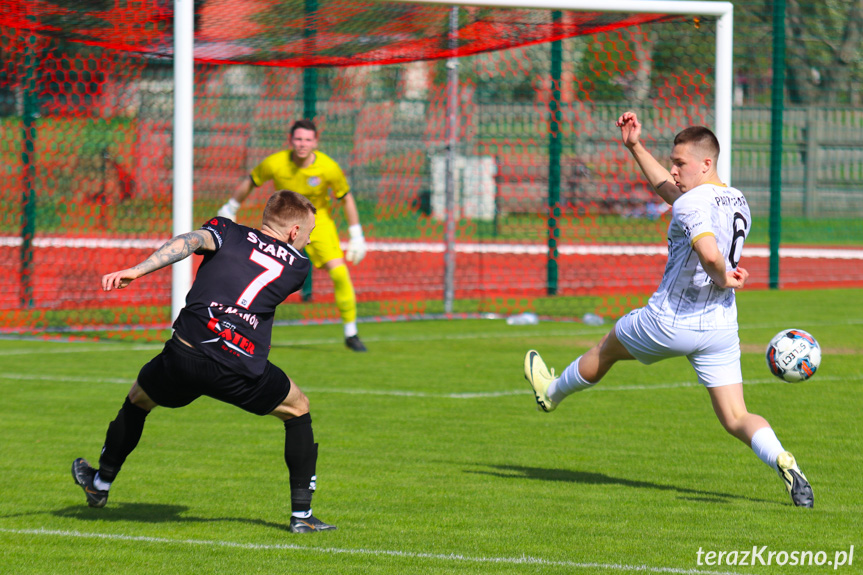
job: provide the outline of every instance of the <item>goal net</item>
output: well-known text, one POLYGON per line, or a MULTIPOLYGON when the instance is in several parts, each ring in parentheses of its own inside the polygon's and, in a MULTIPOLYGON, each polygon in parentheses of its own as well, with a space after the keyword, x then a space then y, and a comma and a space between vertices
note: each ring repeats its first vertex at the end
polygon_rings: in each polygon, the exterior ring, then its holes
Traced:
MULTIPOLYGON (((642 301, 657 284, 665 259, 665 231, 668 215, 620 143, 614 120, 629 108, 640 113, 649 147, 663 159, 676 132, 691 124, 715 125, 717 18, 708 15, 562 9, 552 10, 344 0, 210 0, 196 3, 194 87, 194 226, 213 215, 236 186, 263 157, 288 146, 288 128, 295 119, 313 118, 319 129, 320 149, 342 165, 358 205, 369 250, 365 261, 351 268, 361 318, 470 317, 532 312, 548 317, 578 319, 589 313, 614 317, 642 301)), ((137 264, 172 235, 173 9, 166 0, 0 0, 0 152, 4 173, 1 182, 0 333, 100 331, 121 337, 140 337, 171 324, 171 272, 165 269, 140 279, 128 290, 100 292, 100 275, 137 264)), ((309 288, 280 307, 278 321, 336 321, 332 284, 324 271, 314 270, 309 288)), ((239 212, 238 222, 256 227, 271 186, 256 190, 239 212)), ((343 213, 336 207, 337 225, 347 239, 343 213)))

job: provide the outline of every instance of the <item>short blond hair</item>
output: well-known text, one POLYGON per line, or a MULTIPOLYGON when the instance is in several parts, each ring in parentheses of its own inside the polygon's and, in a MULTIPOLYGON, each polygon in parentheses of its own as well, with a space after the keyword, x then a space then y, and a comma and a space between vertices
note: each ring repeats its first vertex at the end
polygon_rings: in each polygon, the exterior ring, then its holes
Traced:
POLYGON ((282 189, 275 192, 268 200, 263 212, 262 220, 264 225, 277 229, 286 230, 297 224, 301 224, 308 214, 316 214, 317 210, 308 198, 296 192, 282 189))

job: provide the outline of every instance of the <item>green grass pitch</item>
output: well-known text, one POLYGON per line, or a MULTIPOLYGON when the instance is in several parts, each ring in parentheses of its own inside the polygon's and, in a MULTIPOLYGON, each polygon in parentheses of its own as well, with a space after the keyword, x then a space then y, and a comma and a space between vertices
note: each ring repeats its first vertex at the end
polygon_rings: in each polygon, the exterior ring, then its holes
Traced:
POLYGON ((751 551, 754 546, 776 552, 823 552, 827 561, 856 546, 853 564, 840 566, 835 572, 863 573, 863 442, 861 438, 863 367, 863 290, 761 292, 743 290, 738 296, 748 409, 767 418, 814 485, 815 509, 794 509, 777 475, 722 429, 685 358, 645 367, 632 361, 617 365, 598 387, 572 397, 552 414, 538 413, 521 371, 524 351, 534 347, 559 371, 609 328, 546 322, 533 326, 508 326, 501 320, 364 324, 360 327, 371 353, 351 355, 342 345, 339 326, 277 327, 271 356, 309 396, 320 454, 314 512, 339 530, 315 535, 290 535, 288 475, 283 462, 283 428, 275 418, 254 416, 205 397, 181 410, 156 409, 149 417, 142 440, 113 486, 107 508, 89 510, 68 469, 77 455, 96 461, 105 433, 139 368, 161 348, 153 343, 0 341, 0 573, 338 573, 363 574, 446 573, 828 573, 833 566, 796 566, 760 565, 699 564, 698 551, 751 551), (786 327, 804 328, 818 338, 825 352, 821 367, 812 381, 792 386, 770 376, 762 352, 771 335, 786 327))

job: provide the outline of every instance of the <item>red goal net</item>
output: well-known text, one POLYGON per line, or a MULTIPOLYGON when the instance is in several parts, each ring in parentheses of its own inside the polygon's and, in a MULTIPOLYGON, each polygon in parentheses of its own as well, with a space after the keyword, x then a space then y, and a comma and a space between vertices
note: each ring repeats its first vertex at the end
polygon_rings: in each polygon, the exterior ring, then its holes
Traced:
MULTIPOLYGON (((287 129, 296 118, 315 117, 323 151, 341 163, 356 198, 369 247, 367 259, 351 270, 362 318, 443 315, 445 195, 448 145, 448 62, 457 59, 455 163, 456 231, 453 315, 506 314, 529 310, 549 317, 580 318, 585 312, 616 315, 651 291, 663 271, 666 214, 619 143, 613 120, 624 110, 637 108, 659 156, 683 126, 713 123, 715 23, 703 17, 466 7, 452 7, 411 3, 310 0, 213 0, 195 3, 195 62, 194 216, 196 224, 213 215, 241 179, 264 157, 287 146, 287 129)), ((171 236, 173 72, 172 2, 165 0, 0 0, 0 149, 5 173, 1 181, 0 332, 58 332, 168 327, 170 320, 170 272, 164 269, 140 280, 131 289, 105 294, 98 289, 101 274, 138 263, 171 236)), ((315 269, 309 301, 294 296, 279 310, 279 320, 328 321, 338 318, 326 273, 315 269)), ((270 188, 256 191, 240 210, 239 221, 253 226, 270 188)))

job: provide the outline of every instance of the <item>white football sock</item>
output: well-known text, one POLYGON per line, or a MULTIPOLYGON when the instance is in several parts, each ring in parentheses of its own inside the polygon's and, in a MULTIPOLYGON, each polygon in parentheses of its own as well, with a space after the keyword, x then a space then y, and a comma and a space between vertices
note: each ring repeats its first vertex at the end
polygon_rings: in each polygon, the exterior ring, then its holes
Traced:
POLYGON ((751 440, 751 447, 755 454, 766 464, 770 466, 775 470, 778 470, 777 462, 777 458, 779 454, 785 451, 771 427, 764 427, 756 431, 751 440))
POLYGON ((312 516, 312 510, 310 509, 307 511, 300 511, 292 512, 292 516, 297 518, 304 519, 308 518, 312 516))
POLYGON ((593 386, 597 382, 589 382, 581 376, 578 370, 578 365, 582 356, 580 356, 565 369, 557 379, 553 380, 549 387, 547 392, 549 397, 553 402, 558 403, 571 394, 593 386))
POLYGON ((103 491, 107 491, 110 489, 111 483, 105 482, 101 479, 98 470, 94 477, 93 486, 98 490, 103 491))
POLYGON ((354 336, 358 334, 357 323, 354 321, 350 322, 344 323, 344 334, 346 338, 354 336))

